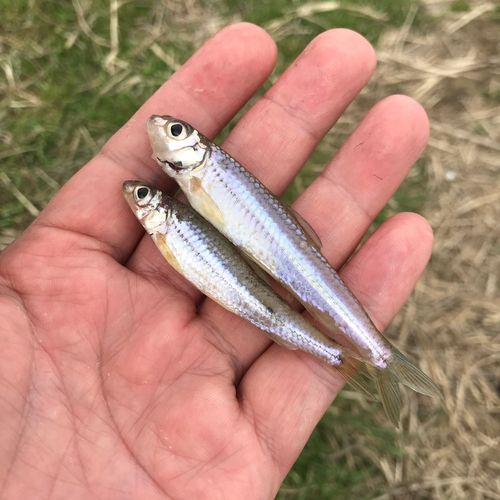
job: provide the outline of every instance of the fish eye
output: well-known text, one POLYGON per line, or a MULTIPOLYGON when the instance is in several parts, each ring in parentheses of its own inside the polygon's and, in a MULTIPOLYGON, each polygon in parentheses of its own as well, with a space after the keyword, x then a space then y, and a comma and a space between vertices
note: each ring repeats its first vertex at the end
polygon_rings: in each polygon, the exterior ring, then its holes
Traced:
POLYGON ((151 189, 145 186, 139 186, 135 189, 134 196, 138 204, 142 205, 148 202, 151 194, 151 189))
POLYGON ((174 124, 173 126, 172 124, 171 131, 172 135, 176 137, 180 135, 182 133, 183 127, 179 124, 174 124))
POLYGON ((169 132, 171 136, 177 139, 181 140, 186 138, 187 136, 187 132, 186 127, 182 124, 178 122, 176 122, 169 125, 169 132))

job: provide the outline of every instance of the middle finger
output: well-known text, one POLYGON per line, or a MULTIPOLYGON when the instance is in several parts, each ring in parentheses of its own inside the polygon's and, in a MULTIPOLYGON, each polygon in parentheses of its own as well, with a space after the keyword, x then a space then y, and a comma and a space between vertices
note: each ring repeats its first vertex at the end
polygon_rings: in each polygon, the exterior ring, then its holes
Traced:
POLYGON ((325 134, 329 131, 347 107, 369 80, 376 66, 376 58, 373 48, 361 35, 346 29, 335 29, 323 33, 314 39, 297 59, 283 74, 268 92, 245 115, 224 142, 223 148, 250 171, 273 192, 280 196, 295 177, 325 134))

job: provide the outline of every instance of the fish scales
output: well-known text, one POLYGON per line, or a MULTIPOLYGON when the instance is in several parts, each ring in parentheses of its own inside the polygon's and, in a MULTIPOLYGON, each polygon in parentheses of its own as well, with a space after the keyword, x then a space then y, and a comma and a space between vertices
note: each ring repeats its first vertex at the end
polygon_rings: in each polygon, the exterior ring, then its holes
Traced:
POLYGON ((231 311, 243 317, 260 328, 277 335, 285 341, 291 342, 299 348, 317 356, 335 366, 339 364, 339 349, 328 347, 326 337, 320 341, 312 336, 305 335, 303 330, 311 330, 304 322, 288 318, 286 322, 279 319, 290 313, 273 293, 269 293, 247 264, 241 259, 235 257, 234 250, 230 244, 221 244, 220 238, 212 231, 190 216, 186 219, 172 218, 172 230, 163 235, 159 232, 157 238, 164 239, 184 271, 184 276, 201 290, 231 311))
MULTIPOLYGON (((270 191, 235 160, 217 146, 212 144, 211 155, 207 159, 204 169, 195 174, 203 189, 217 205, 223 216, 223 222, 214 225, 253 258, 258 259, 259 264, 297 297, 306 307, 332 316, 339 332, 350 337, 361 350, 378 354, 377 364, 383 365, 388 354, 388 347, 383 340, 367 336, 364 332, 374 327, 362 307, 318 249, 285 204, 278 200, 270 191), (316 264, 319 259, 322 264, 321 268, 316 264)), ((195 209, 199 208, 196 198, 187 196, 195 209)), ((179 177, 178 181, 182 188, 190 181, 179 177)), ((190 188, 186 185, 185 192, 190 188)))

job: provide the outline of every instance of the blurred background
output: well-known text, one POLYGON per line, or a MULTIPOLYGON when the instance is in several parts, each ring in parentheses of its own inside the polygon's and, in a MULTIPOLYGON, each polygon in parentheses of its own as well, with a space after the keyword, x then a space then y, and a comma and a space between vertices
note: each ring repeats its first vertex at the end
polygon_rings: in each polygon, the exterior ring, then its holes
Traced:
MULTIPOLYGON (((430 144, 399 191, 382 211, 371 230, 388 217, 400 211, 416 211, 429 219, 437 236, 433 256, 413 295, 386 332, 389 338, 439 384, 446 396, 446 405, 405 390, 401 430, 392 429, 380 406, 366 401, 346 388, 325 415, 280 490, 278 499, 434 499, 500 499, 500 3, 470 0, 377 0, 308 2, 304 0, 16 0, 0 0, 0 250, 24 230, 60 187, 78 169, 100 150, 104 143, 169 76, 209 37, 233 21, 251 21, 265 28, 278 43, 280 54, 276 70, 249 106, 263 94, 315 35, 333 27, 347 27, 362 33, 377 48, 378 66, 375 76, 320 145, 285 196, 289 203, 316 177, 370 107, 388 95, 401 92, 417 99, 430 115, 431 130, 430 144)), ((220 142, 236 123, 241 113, 216 141, 220 142)))

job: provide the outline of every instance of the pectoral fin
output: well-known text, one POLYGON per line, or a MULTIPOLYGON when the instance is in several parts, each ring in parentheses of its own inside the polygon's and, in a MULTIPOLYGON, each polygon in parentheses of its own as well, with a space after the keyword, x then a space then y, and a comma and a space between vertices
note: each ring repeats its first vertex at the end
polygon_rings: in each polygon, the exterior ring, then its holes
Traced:
POLYGON ((225 227, 225 220, 223 215, 218 206, 203 188, 201 180, 195 176, 190 179, 189 188, 190 200, 192 205, 201 215, 215 226, 218 227, 225 227))
POLYGON ((157 246, 162 254, 170 265, 177 271, 184 276, 184 272, 177 259, 167 244, 163 235, 155 235, 153 238, 157 246))

